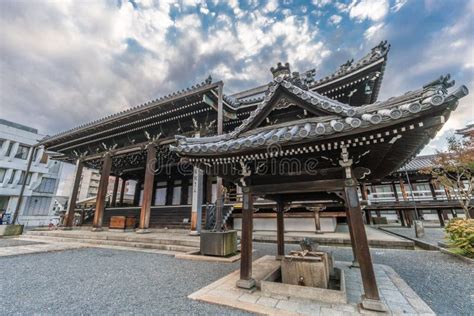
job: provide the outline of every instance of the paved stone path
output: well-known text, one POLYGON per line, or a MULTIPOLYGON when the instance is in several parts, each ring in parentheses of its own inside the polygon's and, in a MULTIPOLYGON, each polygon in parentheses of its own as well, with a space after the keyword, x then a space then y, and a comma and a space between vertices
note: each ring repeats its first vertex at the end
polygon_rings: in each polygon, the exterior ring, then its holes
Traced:
MULTIPOLYGON (((336 315, 360 315, 358 305, 363 291, 362 282, 359 269, 351 268, 349 262, 336 261, 334 265, 344 271, 346 283, 347 303, 343 303, 338 299, 333 298, 332 302, 319 302, 283 295, 288 289, 277 294, 265 292, 262 284, 262 290, 250 291, 234 287, 239 277, 239 271, 234 272, 221 279, 190 295, 192 299, 239 308, 261 314, 281 315, 293 314, 331 316, 336 315)), ((389 314, 398 315, 404 314, 419 315, 434 315, 434 313, 398 275, 393 269, 385 265, 375 265, 374 269, 378 282, 380 298, 389 310, 389 314)), ((268 275, 275 267, 275 256, 265 256, 253 262, 253 272, 262 275, 268 275)), ((332 294, 327 293, 321 296, 327 297, 332 294)))
POLYGON ((399 234, 410 238, 417 239, 423 242, 428 243, 435 246, 438 246, 438 242, 441 241, 445 242, 445 233, 444 228, 438 227, 424 227, 425 234, 422 238, 417 238, 415 234, 415 227, 410 228, 402 227, 384 227, 385 230, 399 234))
MULTIPOLYGON (((86 248, 59 252, 29 254, 21 256, 0 257, 0 261, 3 271, 0 275, 0 291, 4 297, 8 298, 8 304, 0 304, 0 315, 41 313, 46 314, 115 314, 119 313, 162 314, 247 314, 241 311, 188 300, 188 295, 239 268, 239 262, 228 264, 178 260, 173 257, 160 254, 107 249, 86 248)), ((472 297, 470 293, 474 293, 474 282, 472 278, 472 266, 451 256, 435 251, 373 249, 371 252, 374 262, 387 265, 393 268, 420 297, 439 315, 471 315, 473 308, 472 297)), ((336 260, 343 261, 352 261, 352 252, 350 248, 321 247, 326 250, 332 251, 336 260)), ((255 243, 254 259, 265 255, 275 255, 277 245, 255 243)), ((287 245, 286 251, 298 249, 298 245, 287 245)))

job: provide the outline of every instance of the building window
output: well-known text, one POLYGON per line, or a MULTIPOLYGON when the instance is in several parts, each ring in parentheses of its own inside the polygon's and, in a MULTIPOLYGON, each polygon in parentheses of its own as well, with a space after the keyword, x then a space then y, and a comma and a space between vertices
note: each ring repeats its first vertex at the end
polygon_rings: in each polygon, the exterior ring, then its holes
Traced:
POLYGON ((52 201, 52 197, 31 196, 33 197, 28 197, 28 199, 25 204, 25 209, 23 213, 23 215, 48 215, 49 213, 50 206, 52 201))
POLYGON ((5 177, 6 172, 7 170, 3 168, 0 168, 0 183, 2 183, 5 177))
POLYGON ((17 152, 15 156, 15 158, 24 159, 26 160, 28 157, 28 155, 30 147, 22 145, 21 144, 18 148, 17 152))
MULTIPOLYGON (((25 180, 25 171, 21 171, 20 179, 19 180, 18 184, 22 185, 25 180)), ((32 173, 28 173, 28 176, 26 178, 26 183, 24 184, 29 185, 31 181, 31 179, 32 173)))
POLYGON ((56 179, 50 178, 42 178, 41 182, 37 189, 36 188, 35 192, 46 193, 54 193, 56 184, 56 179))
POLYGON ((12 148, 14 144, 15 143, 11 142, 10 143, 7 150, 6 155, 6 156, 10 156, 12 148))
POLYGON ((11 174, 11 176, 8 182, 8 184, 12 184, 14 180, 16 173, 20 171, 18 170, 14 170, 11 174))

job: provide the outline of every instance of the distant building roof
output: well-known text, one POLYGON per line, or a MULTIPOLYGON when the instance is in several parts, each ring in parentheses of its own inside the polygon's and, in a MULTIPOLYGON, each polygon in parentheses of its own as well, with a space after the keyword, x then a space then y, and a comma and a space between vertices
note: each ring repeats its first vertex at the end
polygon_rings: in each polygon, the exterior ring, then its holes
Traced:
POLYGON ((15 128, 23 130, 29 132, 33 133, 38 134, 38 130, 34 128, 29 127, 21 124, 9 121, 4 119, 0 119, 0 124, 15 128))
POLYGON ((415 171, 428 167, 432 165, 432 159, 437 155, 424 155, 422 156, 418 156, 411 160, 398 170, 400 172, 411 171, 415 171))
POLYGON ((471 136, 474 132, 474 123, 469 123, 464 128, 456 130, 456 134, 458 134, 468 137, 466 136, 471 136))

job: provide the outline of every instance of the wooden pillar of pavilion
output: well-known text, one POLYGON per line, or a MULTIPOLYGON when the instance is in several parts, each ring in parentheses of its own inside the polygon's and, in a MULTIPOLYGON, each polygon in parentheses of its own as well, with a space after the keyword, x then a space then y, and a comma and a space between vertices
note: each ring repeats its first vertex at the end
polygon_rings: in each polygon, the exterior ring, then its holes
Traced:
POLYGON ((111 203, 111 207, 115 207, 116 205, 117 196, 119 184, 120 179, 117 175, 114 180, 114 185, 113 190, 111 203))
POLYGON ((144 186, 143 196, 140 214, 140 218, 139 227, 136 232, 139 233, 146 233, 148 232, 150 217, 152 200, 153 192, 155 171, 156 157, 156 147, 151 144, 147 146, 147 160, 145 169, 144 186))
POLYGON ((73 225, 75 215, 76 203, 80 185, 83 168, 83 163, 79 158, 76 162, 74 181, 73 187, 69 198, 67 213, 65 228, 66 229, 71 229, 73 225))
MULTIPOLYGON (((363 183, 360 185, 361 195, 362 199, 366 201, 368 201, 368 197, 366 185, 367 184, 363 183)), ((365 220, 367 225, 370 225, 371 223, 371 212, 366 209, 364 210, 365 216, 365 220)))
POLYGON ((248 289, 250 289, 254 287, 256 283, 252 276, 252 246, 253 224, 253 196, 248 187, 244 187, 243 190, 242 219, 241 251, 240 278, 237 282, 237 287, 248 289))
POLYGON ((181 191, 180 204, 182 205, 186 205, 188 204, 189 192, 189 178, 185 178, 182 180, 181 187, 181 191))
POLYGON ((280 198, 277 202, 277 210, 276 208, 277 214, 277 255, 280 256, 284 256, 285 252, 284 237, 284 206, 283 202, 280 198))
POLYGON ((106 153, 103 159, 102 163, 101 174, 98 191, 96 203, 96 207, 93 222, 93 231, 98 231, 102 230, 103 218, 105 206, 106 201, 105 200, 107 192, 109 178, 112 165, 112 157, 111 153, 106 153))
POLYGON ((366 233, 363 221, 360 204, 357 193, 356 181, 353 179, 347 179, 344 191, 346 209, 349 216, 349 223, 352 232, 351 237, 353 241, 352 244, 355 249, 356 256, 358 260, 361 272, 364 293, 362 301, 362 305, 364 308, 372 310, 385 311, 386 309, 385 305, 381 302, 378 290, 370 252, 366 233))
POLYGON ((119 206, 123 207, 124 203, 124 198, 126 183, 126 179, 122 178, 122 183, 120 192, 119 201, 119 206))
POLYGON ((141 180, 137 180, 135 186, 134 198, 133 203, 134 206, 140 206, 140 202, 141 188, 142 183, 141 180))

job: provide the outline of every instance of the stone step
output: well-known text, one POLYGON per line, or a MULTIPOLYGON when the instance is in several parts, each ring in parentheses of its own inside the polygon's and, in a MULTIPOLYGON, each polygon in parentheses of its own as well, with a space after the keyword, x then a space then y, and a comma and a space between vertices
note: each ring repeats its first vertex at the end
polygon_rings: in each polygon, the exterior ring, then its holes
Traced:
POLYGON ((191 247, 199 247, 199 238, 185 238, 189 236, 175 236, 177 237, 161 234, 153 234, 153 237, 146 234, 141 235, 137 234, 122 233, 118 232, 108 233, 93 233, 86 231, 79 230, 77 231, 28 231, 22 236, 38 236, 45 237, 62 238, 74 240, 80 239, 91 240, 102 240, 137 243, 146 243, 164 245, 169 245, 191 247))
POLYGON ((77 238, 58 237, 33 235, 23 235, 22 238, 25 239, 38 240, 54 242, 63 242, 80 243, 84 243, 96 245, 113 246, 132 248, 150 249, 159 250, 163 250, 177 252, 187 252, 198 251, 200 247, 183 246, 179 245, 167 244, 152 243, 129 241, 122 241, 103 239, 77 238))

